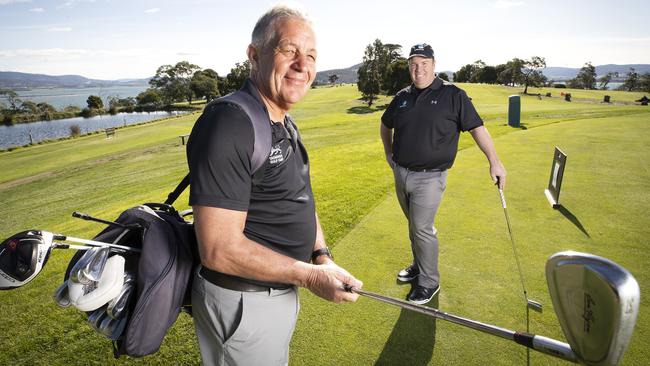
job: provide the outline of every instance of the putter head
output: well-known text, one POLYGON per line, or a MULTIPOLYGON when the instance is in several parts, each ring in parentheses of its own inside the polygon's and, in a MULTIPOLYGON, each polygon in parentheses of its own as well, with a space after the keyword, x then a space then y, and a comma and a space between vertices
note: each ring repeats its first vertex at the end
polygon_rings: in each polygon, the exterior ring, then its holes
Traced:
POLYGON ((11 289, 25 285, 36 277, 40 272, 47 261, 52 248, 52 243, 53 237, 51 233, 34 230, 29 230, 14 235, 0 244, 0 289, 11 289))
POLYGON ((590 254, 568 251, 554 254, 546 263, 546 276, 553 305, 565 336, 580 362, 589 365, 618 365, 627 347, 635 325, 639 308, 640 294, 638 283, 626 269, 607 259, 590 254))

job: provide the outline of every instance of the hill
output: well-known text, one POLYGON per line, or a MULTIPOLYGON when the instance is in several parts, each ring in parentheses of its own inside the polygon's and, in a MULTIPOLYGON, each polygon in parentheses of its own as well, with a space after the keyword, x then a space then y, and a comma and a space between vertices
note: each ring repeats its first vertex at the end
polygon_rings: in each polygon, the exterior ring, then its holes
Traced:
MULTIPOLYGON (((600 76, 604 75, 610 72, 619 72, 619 78, 624 79, 626 74, 629 72, 630 68, 634 68, 637 73, 641 74, 650 72, 650 64, 629 64, 623 65, 608 64, 602 65, 595 66, 597 75, 600 76)), ((543 70, 543 74, 550 80, 565 80, 573 78, 577 75, 581 68, 553 67, 548 67, 543 70)))
POLYGON ((56 76, 41 74, 36 74, 6 71, 0 71, 0 88, 7 88, 15 90, 34 88, 46 88, 65 87, 69 88, 86 87, 126 86, 147 85, 149 79, 133 79, 111 80, 103 80, 91 79, 77 75, 64 75, 56 76))
POLYGON ((347 68, 326 70, 318 72, 316 77, 316 81, 320 84, 325 84, 329 83, 329 76, 335 74, 339 76, 338 83, 357 83, 357 72, 362 63, 360 63, 347 68))

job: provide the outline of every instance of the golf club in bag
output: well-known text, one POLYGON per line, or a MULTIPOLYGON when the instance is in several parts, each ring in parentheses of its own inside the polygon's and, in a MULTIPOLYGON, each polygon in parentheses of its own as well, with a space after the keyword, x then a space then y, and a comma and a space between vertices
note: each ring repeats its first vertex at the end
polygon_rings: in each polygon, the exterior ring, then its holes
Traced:
POLYGON ((0 244, 0 290, 12 289, 23 286, 31 281, 40 273, 47 262, 52 249, 75 249, 84 251, 95 247, 108 248, 112 251, 121 253, 128 252, 138 252, 139 249, 124 245, 119 245, 93 240, 82 239, 40 230, 29 230, 15 234, 0 244), (84 244, 83 246, 57 242, 54 241, 67 241, 84 244))
POLYGON ((436 309, 346 286, 345 290, 383 302, 507 339, 540 352, 572 362, 600 366, 619 364, 628 345, 635 325, 639 308, 640 292, 637 281, 626 269, 607 259, 590 254, 569 251, 557 253, 550 257, 546 264, 546 276, 550 294, 555 311, 568 344, 560 341, 538 335, 515 331, 447 313, 436 309))

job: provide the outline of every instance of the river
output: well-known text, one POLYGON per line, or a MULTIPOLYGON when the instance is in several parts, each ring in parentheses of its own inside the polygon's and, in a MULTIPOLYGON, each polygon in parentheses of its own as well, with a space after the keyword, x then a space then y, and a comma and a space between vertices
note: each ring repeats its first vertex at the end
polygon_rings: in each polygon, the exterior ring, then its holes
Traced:
MULTIPOLYGON (((82 108, 87 107, 87 98, 91 95, 96 95, 101 97, 105 105, 108 106, 108 98, 112 96, 122 98, 135 97, 141 92, 147 89, 149 85, 138 85, 134 86, 118 86, 98 87, 76 88, 39 88, 27 90, 17 90, 18 98, 22 100, 29 100, 36 103, 45 102, 50 104, 60 110, 70 105, 82 108)), ((0 96, 0 100, 6 104, 6 98, 0 96)))
POLYGON ((70 126, 77 125, 81 128, 81 134, 85 134, 110 127, 116 127, 130 125, 152 120, 185 113, 187 112, 161 112, 146 112, 120 113, 113 115, 104 115, 87 118, 79 117, 49 121, 43 121, 30 123, 18 124, 11 126, 0 125, 0 149, 6 149, 13 146, 21 146, 30 143, 30 138, 32 143, 50 139, 56 139, 70 136, 70 126))

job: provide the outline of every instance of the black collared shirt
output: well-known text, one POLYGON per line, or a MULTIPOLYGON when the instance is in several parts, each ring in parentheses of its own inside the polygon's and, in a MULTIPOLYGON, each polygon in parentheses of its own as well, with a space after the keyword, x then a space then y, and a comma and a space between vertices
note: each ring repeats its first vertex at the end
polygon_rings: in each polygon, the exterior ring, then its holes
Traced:
POLYGON ((482 120, 465 92, 454 85, 443 81, 439 78, 435 78, 431 85, 419 91, 412 85, 398 92, 382 116, 382 122, 387 128, 394 129, 393 142, 393 160, 398 164, 407 168, 420 169, 448 169, 452 167, 457 152, 460 133, 484 125, 482 120))
MULTIPOLYGON (((250 239, 283 254, 302 261, 309 262, 316 236, 315 208, 310 180, 308 155, 288 114, 283 123, 272 123, 272 145, 268 158, 259 171, 253 174, 251 164, 254 141, 254 132, 249 116, 234 104, 221 103, 205 111, 195 124, 189 139, 187 149, 188 163, 190 170, 190 205, 201 205, 247 212, 244 234, 250 239)), ((261 103, 257 90, 248 81, 242 90, 252 95, 261 103)), ((268 285, 257 281, 249 281, 268 285)))

